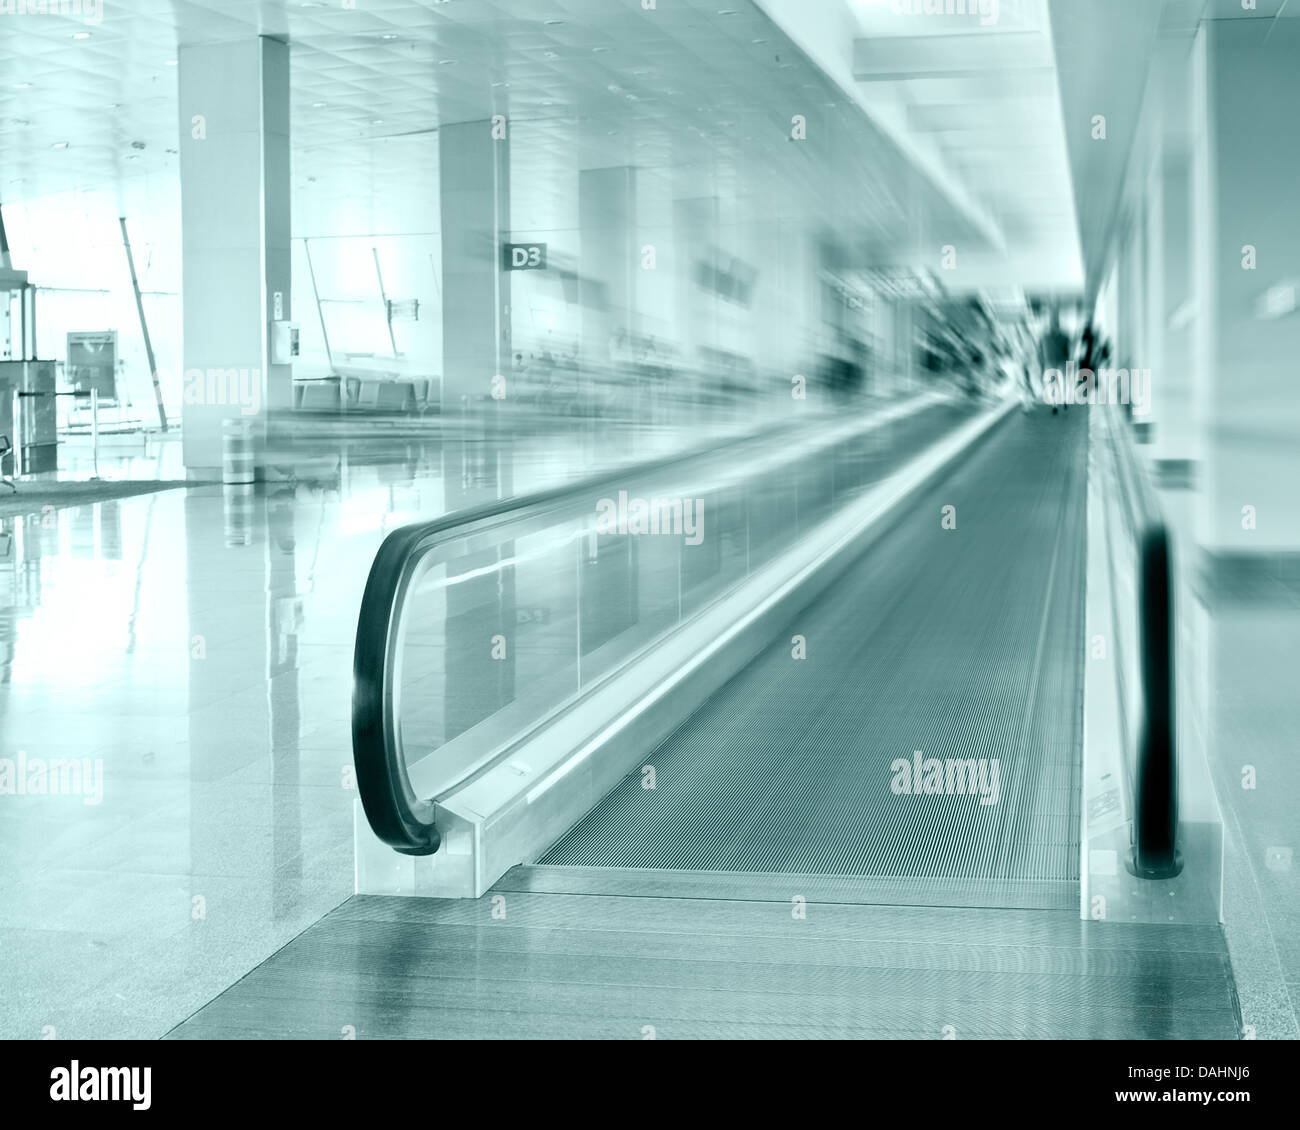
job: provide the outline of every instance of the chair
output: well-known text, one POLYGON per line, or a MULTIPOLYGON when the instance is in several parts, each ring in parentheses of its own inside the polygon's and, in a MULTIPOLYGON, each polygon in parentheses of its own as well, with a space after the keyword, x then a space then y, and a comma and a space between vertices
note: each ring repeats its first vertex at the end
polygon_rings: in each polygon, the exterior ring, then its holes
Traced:
MULTIPOLYGON (((8 435, 0 435, 0 464, 4 458, 10 455, 15 451, 8 435)), ((13 479, 0 473, 0 485, 7 486, 12 492, 16 493, 17 487, 13 479)))

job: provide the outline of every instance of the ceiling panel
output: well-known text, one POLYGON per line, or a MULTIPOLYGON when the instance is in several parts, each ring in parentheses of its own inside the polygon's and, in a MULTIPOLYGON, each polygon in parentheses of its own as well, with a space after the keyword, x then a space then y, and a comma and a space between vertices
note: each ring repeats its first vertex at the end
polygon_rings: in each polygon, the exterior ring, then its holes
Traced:
POLYGON ((869 107, 893 114, 919 146, 932 146, 967 195, 998 221, 1008 263, 1026 247, 1062 246, 1063 286, 1081 286, 1083 279, 1068 155, 1064 141, 1051 22, 1044 0, 1002 0, 998 5, 954 4, 951 14, 938 4, 929 15, 923 6, 883 0, 848 0, 856 14, 861 32, 854 45, 854 73, 869 107))
POLYGON ((177 46, 271 34, 290 41, 295 234, 337 234, 340 223, 362 232, 436 229, 437 131, 440 124, 506 114, 511 120, 513 207, 535 224, 565 214, 580 165, 628 163, 663 174, 675 193, 715 192, 717 183, 761 182, 776 214, 801 214, 877 246, 927 224, 963 232, 963 220, 903 159, 857 107, 813 68, 787 37, 748 0, 674 0, 647 12, 638 0, 366 0, 349 9, 337 3, 268 3, 251 0, 133 0, 129 7, 110 4, 98 25, 60 19, 6 19, 0 37, 0 201, 28 200, 95 190, 113 194, 129 214, 170 209, 177 182, 177 46), (790 143, 790 121, 796 112, 809 118, 809 143, 790 143))

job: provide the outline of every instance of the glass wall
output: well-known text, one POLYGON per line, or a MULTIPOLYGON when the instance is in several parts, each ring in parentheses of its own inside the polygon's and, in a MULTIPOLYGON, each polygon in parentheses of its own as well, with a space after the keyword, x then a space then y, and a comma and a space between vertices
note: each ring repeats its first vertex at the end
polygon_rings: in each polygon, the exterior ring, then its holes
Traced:
MULTIPOLYGON (((117 207, 111 199, 101 194, 73 194, 5 205, 4 218, 14 268, 27 271, 29 282, 36 286, 37 351, 40 358, 66 361, 68 332, 113 330, 117 332, 119 413, 123 421, 157 422, 155 399, 140 323, 134 300, 117 207)), ((169 417, 179 417, 181 404, 181 334, 179 216, 160 199, 158 208, 126 219, 146 317, 161 381, 163 398, 169 417)))

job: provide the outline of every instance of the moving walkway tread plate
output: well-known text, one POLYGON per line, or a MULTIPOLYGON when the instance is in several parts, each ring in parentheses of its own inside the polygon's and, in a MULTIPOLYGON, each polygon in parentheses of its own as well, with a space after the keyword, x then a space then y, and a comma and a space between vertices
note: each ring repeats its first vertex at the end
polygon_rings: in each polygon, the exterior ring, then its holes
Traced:
POLYGON ((655 788, 644 788, 639 767, 538 861, 542 864, 735 872, 759 872, 1043 883, 1078 881, 1086 458, 1085 419, 1035 414, 1010 418, 954 472, 925 492, 839 582, 793 620, 787 631, 646 759, 655 767, 655 788), (984 806, 976 796, 894 795, 890 765, 916 751, 940 760, 973 758, 999 762, 999 803, 984 806), (956 529, 941 528, 942 506, 956 506, 956 529), (795 634, 806 638, 807 658, 791 657, 795 634))
POLYGON ((947 1024, 962 1038, 1232 1038, 1238 1033, 1235 997, 1220 928, 1083 922, 1072 912, 890 907, 810 902, 803 920, 774 902, 505 892, 506 916, 493 918, 494 898, 446 900, 354 896, 172 1032, 174 1038, 337 1037, 341 1025, 354 1025, 358 1038, 643 1038, 643 1025, 654 1025, 658 1037, 938 1038, 947 1024))

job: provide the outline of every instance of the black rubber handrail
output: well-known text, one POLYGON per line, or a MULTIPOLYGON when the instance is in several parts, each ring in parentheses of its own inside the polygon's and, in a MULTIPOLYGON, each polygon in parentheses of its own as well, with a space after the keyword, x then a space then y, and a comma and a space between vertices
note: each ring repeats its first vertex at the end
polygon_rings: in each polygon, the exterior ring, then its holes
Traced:
POLYGON ((397 619, 409 581, 412 553, 428 527, 408 526, 391 533, 381 545, 371 569, 361 603, 354 655, 354 682, 352 708, 352 738, 357 787, 368 822, 381 840, 400 852, 413 855, 434 854, 442 840, 435 826, 432 802, 415 796, 398 743, 395 726, 390 724, 393 691, 392 678, 397 619))
POLYGON ((1180 874, 1183 865, 1178 848, 1178 787, 1175 690, 1175 621, 1172 548, 1170 536, 1154 491, 1139 464, 1126 423, 1112 416, 1109 422, 1124 501, 1137 550, 1138 650, 1143 709, 1134 735, 1132 847, 1126 868, 1135 876, 1147 879, 1168 879, 1180 874))
POLYGON ((369 825, 380 839, 398 852, 415 856, 435 854, 441 844, 433 801, 416 796, 398 740, 398 720, 393 716, 394 694, 393 678, 401 610, 418 561, 437 542, 452 540, 470 527, 499 518, 509 521, 523 512, 553 507, 626 482, 629 477, 649 475, 763 438, 771 432, 788 430, 788 422, 699 449, 679 452, 632 466, 625 466, 539 492, 509 497, 448 514, 435 520, 403 526, 389 534, 379 548, 369 574, 361 602, 353 664, 352 736, 357 788, 369 825))

